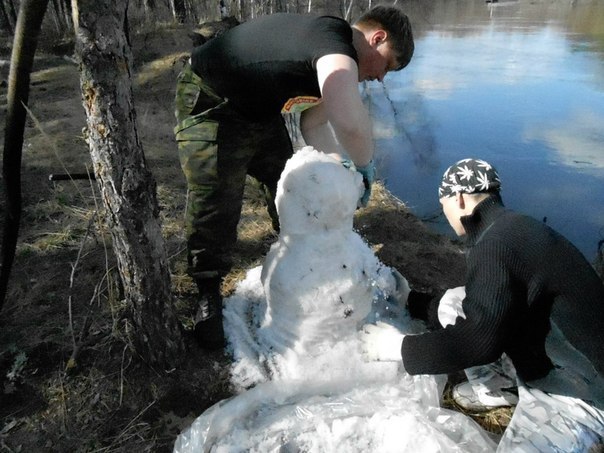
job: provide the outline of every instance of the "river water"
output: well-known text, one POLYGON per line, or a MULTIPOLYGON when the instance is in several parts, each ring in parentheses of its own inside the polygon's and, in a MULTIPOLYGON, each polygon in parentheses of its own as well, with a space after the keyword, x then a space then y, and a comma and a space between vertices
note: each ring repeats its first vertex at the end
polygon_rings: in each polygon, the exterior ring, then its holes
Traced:
POLYGON ((384 83, 373 82, 365 84, 362 90, 373 119, 377 144, 376 160, 379 176, 390 190, 416 214, 442 233, 453 235, 442 215, 437 195, 437 187, 446 168, 457 160, 467 157, 484 158, 498 169, 503 183, 502 194, 507 207, 543 220, 574 243, 591 262, 595 258, 599 241, 604 239, 604 2, 584 0, 527 0, 498 2, 441 0, 403 3, 414 25, 416 50, 410 65, 402 71, 388 75, 384 83))

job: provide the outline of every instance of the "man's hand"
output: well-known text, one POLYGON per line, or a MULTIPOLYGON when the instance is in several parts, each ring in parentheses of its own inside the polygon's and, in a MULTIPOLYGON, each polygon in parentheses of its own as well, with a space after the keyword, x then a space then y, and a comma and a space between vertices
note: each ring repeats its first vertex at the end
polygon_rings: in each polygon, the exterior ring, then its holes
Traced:
POLYGON ((444 327, 455 324, 458 317, 466 319, 462 304, 465 297, 465 287, 463 286, 458 287, 447 290, 440 300, 438 307, 438 319, 441 325, 444 327))
POLYGON ((354 169, 361 174, 363 178, 363 182, 365 189, 364 193, 359 201, 360 205, 364 207, 367 206, 371 193, 371 187, 375 179, 375 166, 372 159, 366 166, 359 167, 355 165, 350 159, 345 159, 341 161, 343 166, 349 169, 354 169))
POLYGON ((375 165, 372 159, 366 166, 360 167, 356 167, 357 171, 363 176, 363 182, 365 187, 365 191, 360 201, 363 207, 367 206, 370 198, 371 192, 371 187, 375 179, 375 172, 376 174, 375 165))
POLYGON ((393 326, 379 321, 377 324, 366 324, 360 332, 361 345, 363 356, 367 361, 401 361, 402 357, 401 353, 402 343, 404 336, 400 331, 393 326))

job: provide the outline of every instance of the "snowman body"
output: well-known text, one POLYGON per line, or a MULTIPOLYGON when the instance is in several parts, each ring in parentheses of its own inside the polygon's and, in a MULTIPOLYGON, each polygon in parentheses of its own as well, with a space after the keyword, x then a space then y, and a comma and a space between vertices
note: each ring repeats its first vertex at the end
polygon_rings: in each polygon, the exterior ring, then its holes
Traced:
POLYGON ((259 331, 263 341, 272 344, 274 351, 314 357, 355 335, 361 324, 370 312, 377 295, 391 291, 394 281, 390 269, 381 264, 370 248, 353 229, 353 216, 363 189, 362 177, 358 172, 346 168, 338 161, 309 147, 305 147, 294 155, 286 165, 278 185, 276 204, 280 219, 281 229, 279 240, 272 246, 263 266, 261 278, 268 306, 259 331))

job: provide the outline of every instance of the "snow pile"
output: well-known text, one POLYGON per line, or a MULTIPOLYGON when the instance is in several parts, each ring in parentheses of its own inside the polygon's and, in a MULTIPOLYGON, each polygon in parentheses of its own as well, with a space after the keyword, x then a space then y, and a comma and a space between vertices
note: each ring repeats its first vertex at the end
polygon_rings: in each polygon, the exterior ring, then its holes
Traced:
POLYGON ((281 224, 281 234, 267 256, 263 266, 250 270, 234 295, 225 302, 225 328, 233 356, 232 380, 242 393, 209 409, 177 438, 174 452, 213 451, 227 452, 256 451, 360 452, 375 451, 385 452, 492 451, 495 446, 473 421, 458 413, 438 408, 443 379, 427 376, 410 376, 399 370, 399 363, 365 362, 362 357, 357 333, 363 324, 379 319, 394 324, 406 333, 418 332, 423 326, 410 320, 396 302, 397 288, 391 269, 382 264, 352 227, 353 214, 363 189, 360 175, 320 152, 306 146, 288 161, 279 183, 276 202, 281 224))

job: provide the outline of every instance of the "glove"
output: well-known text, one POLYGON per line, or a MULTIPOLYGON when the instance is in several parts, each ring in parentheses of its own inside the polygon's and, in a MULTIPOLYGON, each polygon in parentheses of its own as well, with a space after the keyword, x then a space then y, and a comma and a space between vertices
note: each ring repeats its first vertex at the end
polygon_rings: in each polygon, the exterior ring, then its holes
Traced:
POLYGON ((364 359, 368 361, 402 361, 402 356, 401 349, 404 336, 398 329, 391 325, 379 321, 377 324, 366 324, 360 333, 361 348, 364 359))
POLYGON ((375 179, 375 172, 376 174, 375 165, 372 159, 366 166, 360 167, 356 167, 357 171, 363 176, 363 182, 365 187, 365 191, 363 195, 360 200, 361 206, 365 207, 368 203, 370 198, 371 192, 371 187, 375 179))
POLYGON ((431 325, 435 322, 440 327, 440 323, 436 320, 429 319, 432 315, 432 304, 437 303, 434 295, 430 293, 421 292, 411 289, 407 298, 407 308, 411 317, 423 320, 431 325))
POLYGON ((411 291, 410 287, 407 280, 396 269, 392 268, 391 271, 396 283, 395 291, 390 295, 389 299, 391 298, 395 300, 399 307, 403 308, 406 307, 408 298, 411 291))
POLYGON ((458 287, 447 290, 440 300, 438 307, 438 320, 443 327, 447 327, 447 325, 453 325, 458 317, 466 318, 465 314, 463 310, 462 303, 465 297, 465 287, 463 286, 458 287))
POLYGON ((342 164, 345 168, 350 169, 354 169, 360 173, 363 177, 363 181, 365 189, 364 193, 359 202, 361 206, 365 207, 369 200, 371 193, 371 186, 375 179, 375 166, 372 159, 366 166, 361 167, 359 166, 355 166, 353 162, 348 159, 342 160, 342 164))

